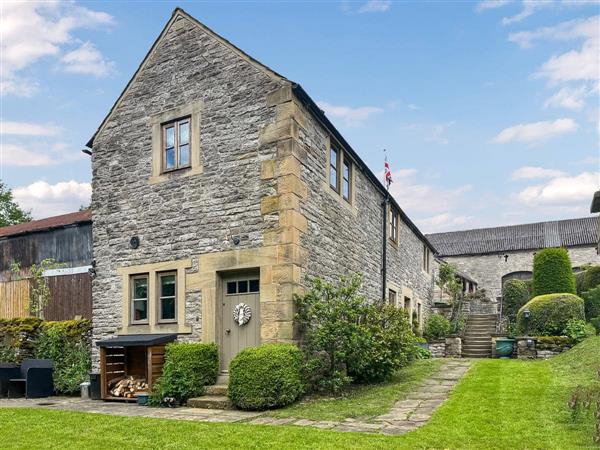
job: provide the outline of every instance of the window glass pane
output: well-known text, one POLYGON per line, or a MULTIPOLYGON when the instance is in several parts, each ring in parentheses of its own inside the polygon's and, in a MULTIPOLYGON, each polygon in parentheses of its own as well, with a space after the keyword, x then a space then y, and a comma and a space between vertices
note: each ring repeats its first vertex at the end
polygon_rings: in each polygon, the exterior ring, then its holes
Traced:
POLYGON ((255 280, 250 280, 249 283, 249 291, 252 292, 259 292, 259 280, 257 279, 255 280))
POLYGON ((332 167, 330 171, 330 184, 333 188, 337 189, 337 171, 332 167))
POLYGON ((185 144, 189 143, 189 121, 184 121, 186 122, 180 122, 179 127, 179 144, 185 144))
POLYGON ((135 278, 134 281, 134 298, 139 299, 143 299, 147 298, 148 282, 147 278, 135 278))
POLYGON ((147 320, 147 300, 135 300, 134 303, 134 321, 142 321, 147 320))
POLYGON ((234 294, 237 292, 236 287, 237 289, 237 283, 235 282, 227 282, 227 294, 234 294))
POLYGON ((189 145, 190 144, 180 145, 180 158, 179 165, 182 166, 186 166, 190 164, 189 145))
POLYGON ((175 148, 171 148, 166 150, 166 167, 167 169, 174 168, 175 166, 175 148))
POLYGON ((175 319, 175 298, 162 298, 161 301, 161 320, 171 320, 175 319))
POLYGON ((165 146, 166 148, 175 146, 174 145, 175 137, 175 128, 171 126, 172 127, 166 128, 166 141, 165 146))
POLYGON ((331 148, 330 155, 330 162, 331 166, 336 167, 337 167, 337 151, 333 148, 331 148))
POLYGON ((247 293, 248 291, 248 281, 246 280, 242 281, 239 281, 238 284, 238 293, 247 293))
POLYGON ((344 179, 342 193, 344 198, 347 199, 349 198, 349 184, 348 180, 344 179))
POLYGON ((175 296, 175 275, 166 275, 160 277, 161 291, 161 297, 175 296))
POLYGON ((346 161, 344 161, 344 163, 343 176, 345 180, 349 180, 349 176, 350 170, 349 163, 346 161))

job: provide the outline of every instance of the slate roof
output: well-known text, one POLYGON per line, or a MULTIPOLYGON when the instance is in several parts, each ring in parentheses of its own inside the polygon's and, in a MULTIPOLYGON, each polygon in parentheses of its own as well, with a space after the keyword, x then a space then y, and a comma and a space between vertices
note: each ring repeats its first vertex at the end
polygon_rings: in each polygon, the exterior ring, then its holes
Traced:
POLYGON ((446 256, 472 255, 524 250, 532 250, 553 247, 565 247, 595 245, 598 243, 598 217, 591 217, 517 225, 428 234, 427 237, 434 246, 441 257, 446 256))
POLYGON ((85 210, 51 217, 10 226, 0 228, 0 238, 34 232, 47 230, 76 224, 84 222, 92 222, 91 209, 87 209, 85 210))

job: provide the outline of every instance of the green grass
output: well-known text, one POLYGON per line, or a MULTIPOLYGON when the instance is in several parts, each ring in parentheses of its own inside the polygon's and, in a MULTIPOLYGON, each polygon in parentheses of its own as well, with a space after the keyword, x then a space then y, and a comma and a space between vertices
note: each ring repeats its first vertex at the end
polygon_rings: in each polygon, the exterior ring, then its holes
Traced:
MULTIPOLYGON (((0 448, 5 449, 113 449, 272 448, 301 449, 305 448, 442 449, 562 449, 597 448, 593 446, 594 422, 589 413, 573 423, 566 403, 575 385, 598 383, 596 371, 600 363, 600 336, 587 340, 570 351, 549 361, 478 360, 463 381, 456 387, 448 401, 441 406, 427 425, 414 432, 398 437, 338 432, 289 426, 261 426, 246 424, 218 424, 142 418, 119 417, 33 409, 0 409, 0 448)), ((386 389, 386 384, 367 389, 366 398, 377 389, 386 389)))
POLYGON ((415 361, 412 365, 397 372, 390 382, 372 385, 367 385, 354 387, 347 391, 343 397, 334 398, 322 396, 309 397, 302 401, 285 408, 269 412, 270 416, 285 418, 291 417, 327 421, 342 421, 346 418, 354 418, 364 420, 368 420, 388 412, 395 402, 403 398, 411 391, 421 384, 424 379, 438 371, 444 361, 437 359, 415 361))

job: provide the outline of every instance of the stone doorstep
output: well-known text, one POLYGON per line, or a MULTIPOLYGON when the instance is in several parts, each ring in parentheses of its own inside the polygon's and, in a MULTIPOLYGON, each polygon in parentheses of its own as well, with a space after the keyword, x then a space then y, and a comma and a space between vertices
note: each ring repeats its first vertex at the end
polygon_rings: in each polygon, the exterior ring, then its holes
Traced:
POLYGON ((188 407, 195 408, 216 409, 229 410, 235 409, 229 398, 223 395, 203 395, 205 396, 194 398, 188 399, 187 404, 188 407))
POLYGON ((213 385, 207 386, 205 388, 205 395, 210 395, 212 396, 217 395, 221 395, 226 396, 228 393, 228 385, 226 384, 217 384, 213 385))

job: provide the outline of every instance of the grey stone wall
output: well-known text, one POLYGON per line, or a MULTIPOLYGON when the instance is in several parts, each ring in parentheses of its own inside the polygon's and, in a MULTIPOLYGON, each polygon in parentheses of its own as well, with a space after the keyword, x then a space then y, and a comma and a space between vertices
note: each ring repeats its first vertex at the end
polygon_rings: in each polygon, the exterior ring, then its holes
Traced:
MULTIPOLYGON (((259 130, 275 118, 275 110, 267 106, 266 95, 282 86, 257 67, 230 50, 198 27, 186 20, 169 30, 134 81, 102 130, 95 138, 92 158, 93 188, 92 204, 94 253, 97 275, 93 283, 93 311, 94 341, 115 334, 121 324, 122 310, 121 278, 116 271, 118 267, 181 259, 204 253, 232 249, 232 235, 240 235, 240 249, 262 246, 263 231, 275 225, 261 217, 260 198, 275 193, 274 180, 260 180, 261 161, 275 156, 275 145, 259 146, 259 130), (175 179, 156 184, 149 184, 152 168, 151 116, 199 100, 203 101, 200 130, 200 145, 203 174, 175 179), (129 238, 135 235, 140 237, 140 247, 134 250, 128 246, 129 238)), ((186 338, 197 339, 201 331, 200 292, 188 292, 186 317, 194 332, 186 338)))
MULTIPOLYGON (((476 280, 479 288, 485 288, 492 300, 501 295, 502 285, 502 277, 510 273, 520 271, 532 271, 535 250, 530 251, 508 252, 499 254, 456 256, 451 256, 443 257, 444 260, 455 265, 459 271, 463 272, 476 280), (504 255, 509 255, 505 261, 504 255)), ((573 268, 588 264, 600 264, 600 257, 593 246, 588 247, 573 247, 568 249, 569 254, 573 268)))
MULTIPOLYGON (((382 261, 383 219, 382 204, 384 197, 362 171, 354 164, 354 201, 351 206, 330 188, 328 182, 328 136, 326 130, 306 111, 308 119, 306 130, 301 130, 300 140, 308 149, 307 162, 302 169, 302 178, 308 186, 308 199, 301 205, 308 222, 308 232, 302 237, 303 245, 308 251, 307 274, 332 281, 345 274, 362 273, 364 277, 364 294, 374 301, 382 297, 382 261)), ((413 290, 414 299, 421 299, 424 316, 430 306, 432 291, 432 276, 421 269, 423 243, 405 223, 401 221, 398 247, 387 241, 387 283, 395 283, 399 288, 406 287, 413 290)), ((398 291, 398 298, 401 303, 402 292, 398 291)))

